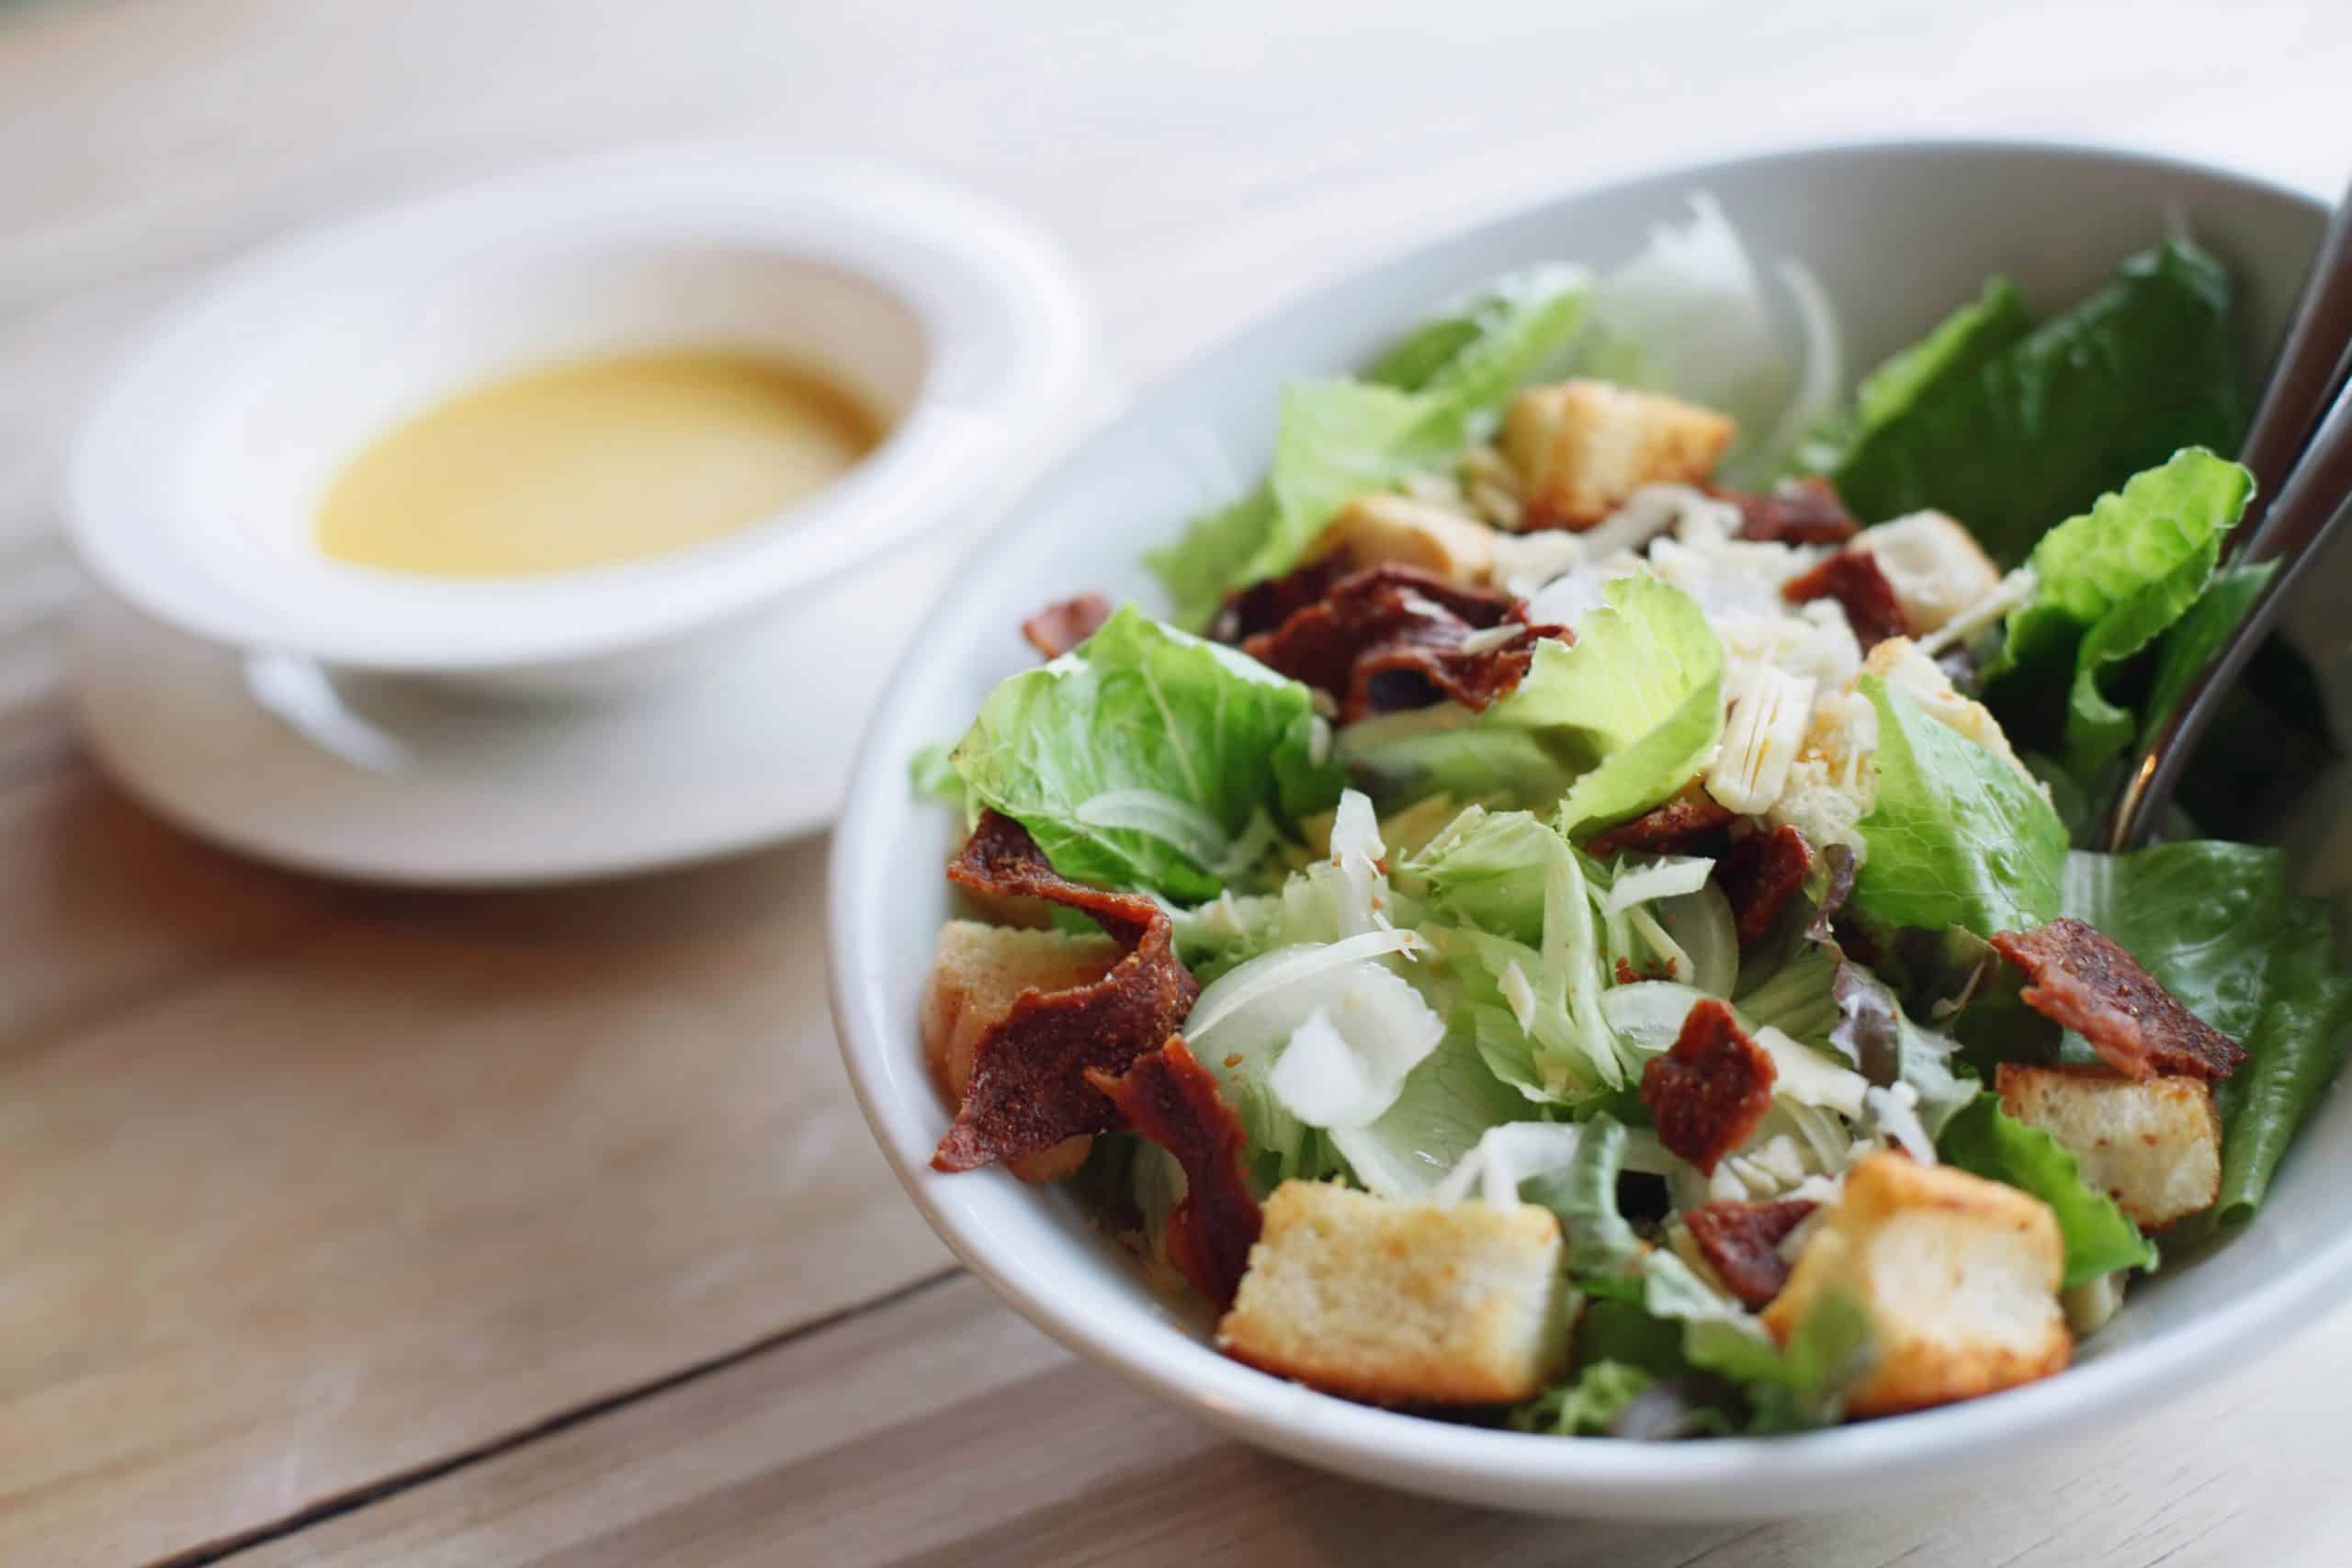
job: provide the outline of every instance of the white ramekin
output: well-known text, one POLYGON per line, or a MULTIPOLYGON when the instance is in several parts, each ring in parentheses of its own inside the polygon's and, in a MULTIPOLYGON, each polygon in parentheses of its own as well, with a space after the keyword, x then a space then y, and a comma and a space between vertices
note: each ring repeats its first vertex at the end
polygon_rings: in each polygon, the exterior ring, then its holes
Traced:
POLYGON ((209 640, 365 671, 564 684, 623 676, 791 596, 928 529, 956 549, 975 499, 1017 477, 1084 387, 1092 340, 1079 288, 1053 248, 997 206, 899 171, 737 147, 684 147, 570 162, 430 196, 281 242, 228 268, 164 316, 106 387, 68 463, 63 502, 71 537, 90 572, 141 611, 209 640), (405 415, 488 378, 590 354, 691 345, 744 347, 814 361, 837 374, 891 418, 890 435, 847 477, 768 522, 696 548, 607 569, 499 581, 438 580, 352 567, 318 551, 312 527, 322 490, 358 449, 405 415))

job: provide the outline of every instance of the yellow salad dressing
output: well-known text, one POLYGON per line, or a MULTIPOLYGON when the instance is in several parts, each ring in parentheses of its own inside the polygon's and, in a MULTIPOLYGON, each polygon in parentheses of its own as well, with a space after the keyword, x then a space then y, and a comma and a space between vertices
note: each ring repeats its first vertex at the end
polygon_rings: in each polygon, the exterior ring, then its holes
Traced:
POLYGON ((617 355, 521 375, 461 394, 401 425, 368 446, 332 485, 319 511, 318 543, 329 557, 366 567, 441 576, 524 576, 611 565, 684 548, 754 525, 841 475, 874 447, 883 434, 878 419, 844 389, 807 370, 740 352, 689 350, 617 355))

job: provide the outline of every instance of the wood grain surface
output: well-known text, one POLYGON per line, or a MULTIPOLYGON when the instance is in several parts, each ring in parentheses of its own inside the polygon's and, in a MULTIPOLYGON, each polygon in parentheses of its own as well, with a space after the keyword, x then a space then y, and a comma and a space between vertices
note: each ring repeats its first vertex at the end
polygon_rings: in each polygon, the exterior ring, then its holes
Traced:
POLYGON ((1114 370, 1140 380, 1270 304, 1397 243, 1519 195, 1763 141, 1959 130, 2133 141, 2335 186, 2352 7, 1822 5, 1809 7, 1209 4, 1182 7, 587 0, 0 0, 0 1562, 901 1562, 1564 1561, 1637 1565, 2323 1563, 2352 1508, 2333 1483, 2352 1316, 2338 1316, 2252 1371, 1996 1491, 1760 1529, 1654 1531, 1477 1515, 1332 1480, 1238 1447, 1058 1350, 951 1269, 871 1149, 838 1070, 821 989, 821 843, 609 887, 477 897, 385 893, 285 876, 182 840, 96 778, 72 741, 64 636, 78 591, 50 502, 59 456, 96 382, 138 325, 204 268, 293 223, 550 152, 692 135, 875 152, 962 179, 1023 207, 1066 243, 1096 288, 1114 370))

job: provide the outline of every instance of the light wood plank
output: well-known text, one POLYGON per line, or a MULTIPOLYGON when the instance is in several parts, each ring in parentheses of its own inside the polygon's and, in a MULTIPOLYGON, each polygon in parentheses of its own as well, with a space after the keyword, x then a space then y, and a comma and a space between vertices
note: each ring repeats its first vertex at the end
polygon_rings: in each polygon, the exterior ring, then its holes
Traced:
MULTIPOLYGON (((157 994, 0 1065, 0 1252, 11 1264, 0 1307, 0 1430, 43 1440, 0 1443, 0 1561, 121 1562, 162 1555, 242 1532, 659 1378, 936 1269, 944 1255, 903 1201, 850 1106, 825 1018, 818 914, 822 846, 812 843, 713 871, 595 890, 474 899, 326 894, 196 852, 83 868, 84 951, 100 952, 143 919, 170 953, 241 884, 262 883, 261 952, 188 959, 211 972, 192 981, 143 947, 157 994), (288 921, 278 895, 333 914, 288 921)), ((107 798, 85 791, 82 808, 159 836, 107 798)), ((86 826, 60 835, 90 853, 114 836, 86 826)))
POLYGON ((1767 1525, 1666 1528, 1521 1518, 1418 1499, 1333 1478, 1234 1444, 1033 1334, 967 1276, 238 1557, 238 1566, 511 1563, 722 1565, 777 1562, 865 1566, 1243 1563, 1623 1564, 1634 1568, 1758 1568, 1926 1562, 2041 1568, 2164 1562, 2170 1568, 2259 1562, 2287 1568, 2341 1562, 2325 1531, 2340 1507, 2332 1481, 2352 1419, 2335 1394, 2352 1369, 2352 1314, 2340 1315, 2258 1366, 2102 1443, 1928 1502, 1883 1506, 1862 1496, 1847 1516, 1767 1525))

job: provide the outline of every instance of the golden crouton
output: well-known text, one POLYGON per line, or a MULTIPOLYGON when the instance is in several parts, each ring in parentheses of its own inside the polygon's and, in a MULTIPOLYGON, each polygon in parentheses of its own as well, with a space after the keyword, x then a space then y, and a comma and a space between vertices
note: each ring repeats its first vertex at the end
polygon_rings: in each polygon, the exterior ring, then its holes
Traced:
POLYGON ((1915 701, 1933 719, 2000 757, 2026 783, 2039 792, 2047 792, 2015 751, 2004 730, 1984 705, 1959 694, 1948 675, 1908 637, 1888 637, 1873 647, 1864 660, 1860 672, 1881 678, 1891 691, 1899 691, 1915 701))
POLYGON ((1567 1348, 1564 1240, 1553 1213, 1533 1205, 1497 1208, 1472 1201, 1446 1208, 1395 1202, 1341 1186, 1293 1180, 1279 1187, 1264 1207, 1262 1236, 1252 1250, 1236 1303, 1218 1326, 1217 1346, 1238 1359, 1335 1394, 1381 1404, 1493 1404, 1530 1397, 1560 1374, 1567 1348))
POLYGON ((1317 537, 1309 550, 1310 559, 1342 553, 1356 570, 1391 564, 1418 569, 1464 586, 1483 586, 1492 580, 1496 565, 1495 529, 1440 507, 1398 494, 1363 494, 1345 504, 1317 537))
MULTIPOLYGON (((982 1039, 1024 989, 1057 990, 1092 983, 1109 971, 1122 955, 1117 943, 1105 934, 1079 935, 1050 930, 1015 929, 956 919, 943 925, 922 1003, 921 1035, 928 1065, 950 1100, 959 1105, 969 1085, 975 1051, 982 1039)), ((1080 1135, 1009 1162, 1023 1181, 1042 1183, 1070 1175, 1085 1162, 1091 1139, 1080 1135)))
POLYGON ((1804 1247, 1786 1288, 1761 1314, 1766 1326, 1784 1343, 1815 1303, 1830 1293, 1845 1293, 1867 1313, 1871 1325, 1874 1359, 1868 1375, 1848 1396, 1848 1409, 1858 1416, 1890 1414, 1971 1398, 2049 1376, 2068 1365, 2073 1343, 2058 1300, 2064 1263, 2061 1234, 2048 1205, 2017 1190, 1946 1167, 1921 1166, 1900 1155, 1882 1152, 1866 1157, 1848 1175, 1843 1197, 1804 1247))
POLYGON ((2222 1172, 2222 1132, 2209 1083, 2182 1075, 2135 1081, 2103 1067, 2039 1067, 2002 1064, 1995 1084, 2008 1114, 2052 1135, 2076 1156, 2084 1181, 2109 1194, 2143 1230, 2159 1230, 2217 1201, 2222 1172))
POLYGON ((1917 637, 1939 630, 1962 612, 1994 592, 2000 585, 2000 573, 1965 526, 1944 513, 1924 510, 1863 530, 1851 547, 1871 555, 1892 588, 1908 630, 1917 637))
POLYGON ((1601 521, 1645 484, 1665 482, 1696 483, 1708 477, 1736 433, 1733 420, 1669 397, 1590 379, 1527 388, 1513 398, 1498 445, 1521 478, 1527 525, 1589 529, 1601 521))

